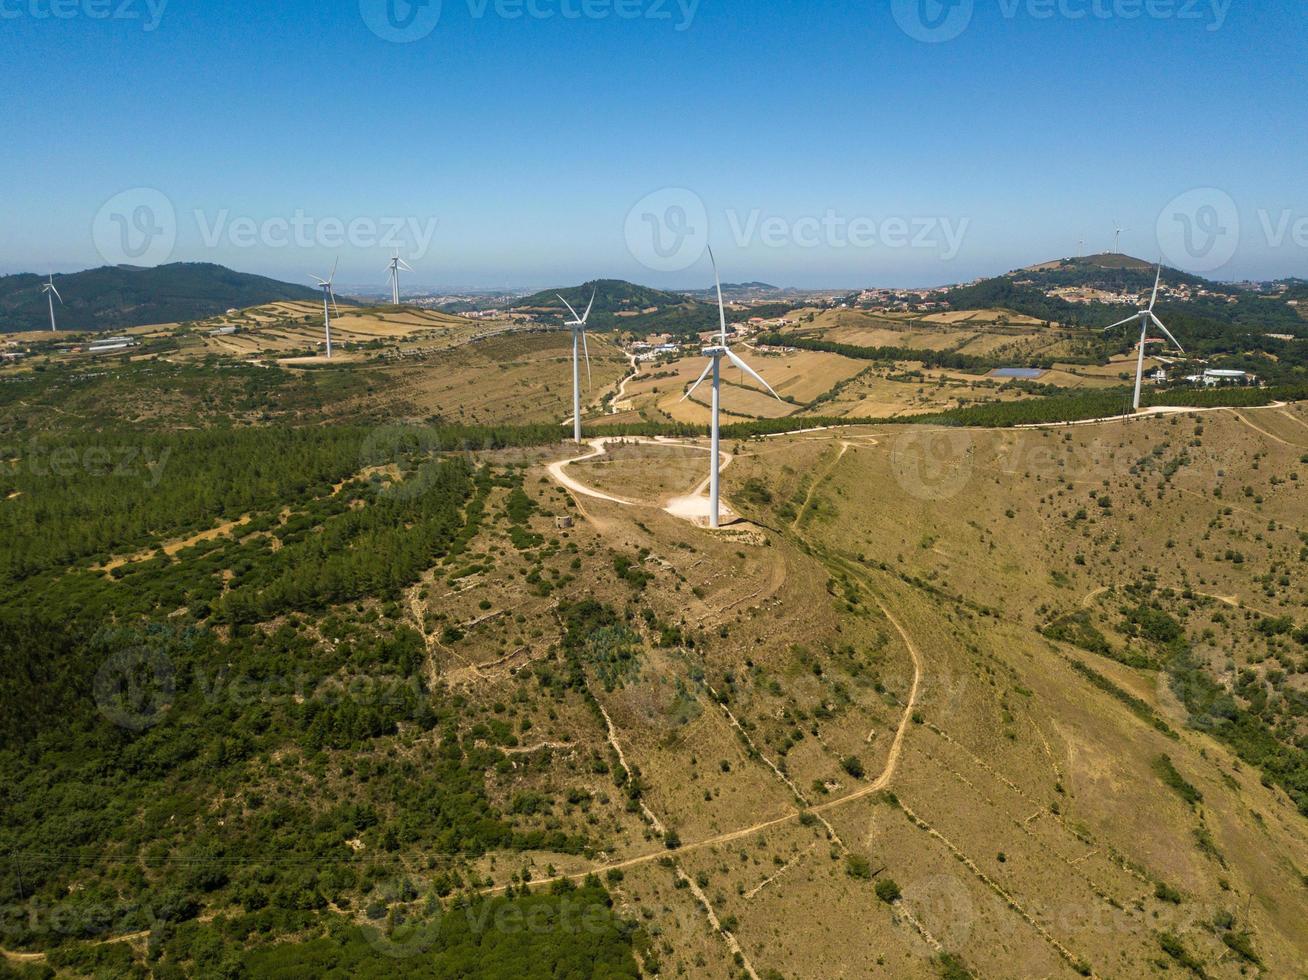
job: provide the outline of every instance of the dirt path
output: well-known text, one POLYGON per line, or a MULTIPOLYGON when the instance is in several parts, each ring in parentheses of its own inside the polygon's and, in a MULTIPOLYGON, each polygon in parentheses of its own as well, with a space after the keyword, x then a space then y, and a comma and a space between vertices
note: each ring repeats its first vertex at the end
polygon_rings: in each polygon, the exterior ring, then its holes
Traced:
MULTIPOLYGON (((661 447, 677 446, 708 451, 706 447, 684 442, 634 437, 612 437, 587 440, 591 451, 583 455, 549 464, 547 470, 552 479, 575 495, 606 501, 629 507, 640 506, 658 506, 674 516, 697 523, 707 520, 708 508, 707 490, 711 480, 711 473, 687 495, 670 497, 656 504, 630 500, 614 496, 592 488, 568 475, 567 468, 573 464, 592 460, 604 455, 609 441, 661 447)), ((720 472, 724 472, 733 461, 733 455, 722 451, 720 472)), ((728 519, 735 516, 726 502, 722 501, 723 516, 728 519)))
POLYGON ((809 507, 817 490, 830 476, 844 456, 852 446, 850 442, 841 440, 838 454, 835 460, 819 475, 815 478, 809 489, 804 501, 791 525, 792 530, 797 529, 809 507))
POLYGON ((677 870, 678 878, 684 883, 702 907, 712 928, 722 936, 733 956, 738 958, 740 966, 754 980, 759 980, 758 975, 735 936, 722 925, 708 898, 698 884, 678 865, 677 870))
POLYGON ((604 455, 607 440, 603 439, 589 440, 591 451, 581 456, 549 464, 547 469, 551 477, 559 484, 575 494, 616 503, 623 506, 635 506, 635 502, 609 495, 593 489, 567 475, 566 468, 574 463, 588 461, 604 455))
POLYGON ((1307 422, 1284 408, 1278 409, 1278 413, 1293 422, 1308 429, 1308 422, 1307 422))
MULTIPOLYGON (((631 769, 627 762, 621 746, 617 738, 616 728, 604 706, 596 698, 595 702, 598 706, 606 724, 606 733, 609 744, 616 754, 623 769, 627 774, 629 783, 633 778, 631 769)), ((642 797, 638 802, 641 810, 650 826, 660 835, 667 835, 666 826, 653 814, 642 797)))
MULTIPOLYGON (((881 773, 874 781, 844 796, 815 806, 808 812, 820 815, 865 799, 885 789, 895 777, 901 757, 903 744, 912 722, 912 716, 917 707, 923 672, 923 658, 912 638, 878 597, 877 602, 894 629, 900 634, 912 659, 914 673, 909 695, 885 765, 881 773)), ((765 831, 797 821, 802 811, 797 809, 790 813, 735 830, 684 844, 673 854, 705 849, 732 843, 765 831)), ((654 862, 670 854, 665 848, 660 850, 620 861, 596 866, 581 872, 540 879, 535 884, 547 885, 559 880, 581 881, 591 874, 602 874, 610 870, 623 870, 654 862)), ((497 886, 483 891, 486 895, 501 892, 508 886, 497 886)))
POLYGON ((630 355, 630 362, 632 373, 622 379, 610 403, 610 414, 619 414, 621 410, 619 406, 626 396, 626 390, 629 383, 639 378, 641 374, 639 362, 635 355, 630 355))
POLYGON ((1103 586, 1095 589, 1086 595, 1082 601, 1082 609, 1088 609, 1092 607, 1096 599, 1110 591, 1111 587, 1107 586, 1103 586))
POLYGON ((1245 415, 1238 411, 1232 410, 1232 414, 1241 422, 1263 436, 1288 447, 1299 451, 1308 450, 1308 446, 1293 443, 1257 425, 1245 415))
POLYGON ((160 550, 168 557, 172 557, 188 547, 224 536, 237 529, 248 525, 253 517, 247 513, 237 520, 225 522, 219 526, 199 532, 189 537, 169 540, 160 546, 144 549, 131 555, 117 556, 105 564, 92 570, 108 573, 127 564, 141 561, 160 550))

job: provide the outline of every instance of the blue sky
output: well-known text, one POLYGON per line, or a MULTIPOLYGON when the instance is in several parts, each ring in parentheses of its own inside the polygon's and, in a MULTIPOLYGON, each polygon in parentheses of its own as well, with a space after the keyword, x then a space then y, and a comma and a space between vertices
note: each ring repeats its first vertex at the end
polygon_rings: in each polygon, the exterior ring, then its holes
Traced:
POLYGON ((388 243, 398 242, 417 271, 408 281, 438 287, 547 286, 605 275, 665 286, 704 286, 710 273, 700 245, 712 243, 726 280, 758 279, 806 287, 939 284, 991 274, 1048 258, 1108 249, 1120 219, 1123 250, 1224 278, 1308 276, 1306 4, 1242 0, 970 0, 832 0, 530 0, 459 0, 413 10, 402 0, 390 12, 426 35, 407 44, 383 40, 387 0, 216 4, 180 0, 78 0, 47 0, 0 0, 6 114, 0 271, 71 271, 120 259, 115 241, 151 243, 142 260, 210 261, 299 282, 341 257, 341 283, 384 285, 388 243), (1215 249, 1192 249, 1180 221, 1222 238, 1215 249), (938 17, 950 39, 927 43, 909 34, 938 17), (678 255, 650 251, 656 229, 665 245, 686 244, 678 255))

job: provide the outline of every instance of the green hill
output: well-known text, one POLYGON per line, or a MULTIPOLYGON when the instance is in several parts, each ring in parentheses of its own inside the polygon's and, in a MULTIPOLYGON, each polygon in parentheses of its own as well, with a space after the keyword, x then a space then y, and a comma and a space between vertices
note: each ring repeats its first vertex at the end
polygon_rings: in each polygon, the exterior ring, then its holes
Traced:
POLYGON ((513 308, 567 317, 567 311, 558 296, 565 298, 581 315, 594 292, 596 301, 588 324, 595 330, 629 330, 637 332, 666 332, 681 335, 687 335, 710 329, 717 323, 717 311, 714 305, 705 304, 684 294, 663 291, 620 280, 598 280, 573 287, 564 287, 546 290, 512 302, 513 308))
MULTIPOLYGON (((313 288, 242 273, 211 263, 175 263, 154 268, 102 267, 68 275, 54 275, 54 283, 64 302, 56 305, 56 318, 61 331, 107 331, 142 325, 203 319, 233 308, 244 308, 280 300, 317 300, 321 293, 313 288)), ((49 317, 47 302, 40 288, 46 278, 29 273, 0 277, 0 333, 48 329, 49 317)))

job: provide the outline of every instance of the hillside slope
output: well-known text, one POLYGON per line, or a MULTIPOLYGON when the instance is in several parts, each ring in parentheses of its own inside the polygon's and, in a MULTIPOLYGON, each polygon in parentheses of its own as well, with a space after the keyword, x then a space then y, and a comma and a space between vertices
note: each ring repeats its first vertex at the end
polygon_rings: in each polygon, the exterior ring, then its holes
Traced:
MULTIPOLYGON (((54 283, 64 303, 56 302, 56 318, 60 331, 108 331, 149 324, 191 321, 217 315, 231 308, 243 308, 281 300, 319 300, 320 293, 312 288, 239 272, 212 263, 175 263, 153 268, 103 267, 66 275, 54 275, 54 283)), ((49 310, 41 288, 46 278, 31 273, 0 277, 0 333, 49 329, 49 310)))

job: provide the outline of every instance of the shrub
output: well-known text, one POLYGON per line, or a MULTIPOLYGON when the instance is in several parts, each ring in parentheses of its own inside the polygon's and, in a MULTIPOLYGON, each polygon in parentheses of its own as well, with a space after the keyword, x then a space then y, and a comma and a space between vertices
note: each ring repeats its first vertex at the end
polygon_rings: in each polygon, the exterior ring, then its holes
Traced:
POLYGON ((893 879, 883 878, 876 883, 875 890, 877 897, 882 901, 888 904, 892 904, 897 901, 902 897, 901 889, 893 879))

